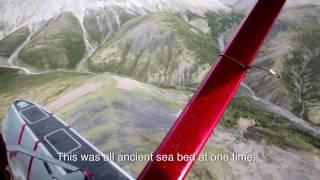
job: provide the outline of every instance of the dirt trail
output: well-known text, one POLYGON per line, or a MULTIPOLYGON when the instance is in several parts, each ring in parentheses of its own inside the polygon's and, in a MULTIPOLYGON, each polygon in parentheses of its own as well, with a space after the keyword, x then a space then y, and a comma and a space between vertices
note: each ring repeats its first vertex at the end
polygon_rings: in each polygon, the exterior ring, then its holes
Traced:
POLYGON ((85 84, 74 90, 68 93, 54 101, 46 105, 47 108, 51 111, 55 111, 62 108, 66 105, 84 96, 94 92, 98 90, 108 83, 104 82, 94 82, 96 83, 91 83, 85 84))

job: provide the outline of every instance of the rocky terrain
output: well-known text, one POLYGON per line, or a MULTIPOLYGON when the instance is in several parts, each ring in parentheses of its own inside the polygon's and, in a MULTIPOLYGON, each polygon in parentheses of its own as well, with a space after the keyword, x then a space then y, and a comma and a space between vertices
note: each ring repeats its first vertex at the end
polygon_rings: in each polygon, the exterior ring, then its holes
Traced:
POLYGON ((278 24, 275 28, 273 34, 274 38, 266 45, 261 56, 265 53, 267 57, 258 59, 256 63, 262 66, 270 67, 281 73, 282 77, 281 81, 274 80, 271 78, 260 72, 255 71, 249 74, 249 77, 246 82, 257 94, 257 95, 275 103, 293 112, 298 116, 304 119, 318 124, 320 122, 319 107, 319 96, 318 85, 320 80, 317 72, 319 68, 319 49, 320 45, 318 39, 320 38, 319 27, 320 27, 319 20, 320 11, 319 6, 305 6, 297 9, 293 8, 289 8, 283 11, 278 24), (303 14, 297 18, 296 14, 303 14))

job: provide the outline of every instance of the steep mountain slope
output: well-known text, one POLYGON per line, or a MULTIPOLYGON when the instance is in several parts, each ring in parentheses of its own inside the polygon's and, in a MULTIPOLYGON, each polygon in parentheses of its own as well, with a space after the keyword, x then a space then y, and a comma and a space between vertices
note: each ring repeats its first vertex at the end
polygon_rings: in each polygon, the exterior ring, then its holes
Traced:
POLYGON ((213 58, 217 56, 220 51, 217 40, 220 33, 236 23, 231 17, 237 18, 240 16, 234 13, 232 17, 228 14, 211 12, 205 15, 211 20, 208 25, 207 18, 205 18, 189 15, 189 21, 184 21, 181 17, 166 13, 155 13, 137 17, 132 19, 121 26, 114 36, 98 49, 89 60, 89 69, 98 72, 103 72, 107 71, 125 75, 147 82, 169 86, 194 86, 199 83, 213 63, 213 58))
POLYGON ((92 9, 97 10, 105 8, 108 9, 113 9, 111 17, 117 17, 118 13, 115 9, 122 9, 131 14, 144 14, 148 12, 161 11, 167 11, 175 13, 183 14, 190 12, 200 15, 203 15, 206 11, 210 10, 214 11, 219 10, 231 10, 217 0, 197 0, 193 1, 183 0, 138 0, 140 1, 132 0, 69 0, 71 1, 59 0, 54 1, 46 0, 17 0, 13 1, 7 0, 0 0, 0 38, 4 35, 6 35, 14 30, 27 24, 33 24, 48 20, 64 12, 72 12, 81 22, 86 11, 92 9))
MULTIPOLYGON (((113 36, 120 26, 131 18, 147 14, 151 12, 156 12, 161 11, 175 14, 187 21, 190 15, 194 15, 203 17, 207 11, 229 11, 231 10, 217 0, 196 1, 160 0, 148 0, 142 1, 128 0, 124 1, 116 0, 108 0, 103 1, 99 0, 63 1, 24 1, 17 0, 13 2, 5 0, 1 0, 0 22, 2 26, 0 35, 9 35, 17 29, 21 27, 28 27, 32 29, 32 33, 37 34, 47 34, 48 32, 39 33, 42 31, 46 31, 50 28, 60 29, 59 35, 64 36, 63 40, 66 44, 80 41, 73 38, 67 39, 68 33, 65 29, 61 29, 61 24, 52 22, 56 17, 60 17, 64 14, 68 13, 78 19, 82 32, 83 39, 85 46, 85 51, 83 54, 82 43, 80 42, 79 47, 71 47, 78 48, 77 58, 74 53, 66 52, 68 58, 64 54, 53 57, 50 56, 62 50, 57 50, 57 47, 47 47, 46 54, 39 55, 39 51, 35 52, 29 49, 37 44, 42 37, 38 38, 37 41, 30 44, 26 41, 18 50, 14 47, 10 47, 10 52, 17 51, 9 58, 10 64, 22 66, 27 66, 32 68, 36 67, 36 71, 43 69, 68 68, 74 68, 77 63, 76 69, 80 71, 87 71, 87 59, 101 46, 105 44, 109 37, 113 36), (37 57, 41 64, 29 59, 34 57, 37 57), (24 51, 27 49, 22 47, 28 45, 29 50, 28 54, 24 51), (59 58, 59 63, 53 61, 54 58, 59 58), (47 24, 51 24, 48 29, 47 24), (19 58, 23 60, 22 64, 19 58), (21 49, 25 50, 20 53, 21 49)), ((69 28, 73 31, 79 31, 79 25, 69 28)), ((61 38, 60 37, 52 36, 52 40, 61 38)), ((73 19, 68 19, 71 21, 76 21, 73 19)), ((76 32, 77 36, 81 33, 76 32)))
POLYGON ((130 14, 120 8, 114 8, 110 9, 105 7, 104 8, 96 9, 92 9, 86 10, 86 12, 83 20, 85 29, 88 33, 89 40, 90 38, 90 43, 94 45, 96 47, 100 45, 105 40, 106 36, 114 32, 119 28, 121 24, 125 22, 131 18, 136 16, 134 14, 130 14), (116 12, 117 14, 114 13, 116 12))
MULTIPOLYGON (((145 82, 166 87, 196 87, 215 60, 243 16, 239 11, 246 9, 253 1, 242 0, 222 1, 237 9, 233 11, 216 0, 87 0, 54 1, 44 0, 0 0, 0 38, 4 35, 9 35, 0 40, 0 64, 26 67, 32 71, 48 69, 46 73, 26 75, 21 71, 14 69, 0 68, 0 119, 8 106, 15 98, 27 98, 43 104, 64 118, 92 142, 105 152, 116 151, 150 153, 154 150, 189 98, 191 92, 160 88, 145 82), (53 69, 67 69, 80 72, 93 71, 99 74, 55 71, 53 69), (129 77, 125 78, 104 73, 109 72, 129 77)), ((280 80, 272 78, 262 71, 254 69, 250 71, 243 87, 235 98, 216 132, 204 152, 213 153, 231 153, 236 150, 245 153, 254 153, 257 161, 253 164, 199 162, 190 175, 189 179, 251 179, 312 179, 319 176, 320 168, 319 155, 320 141, 302 126, 292 123, 296 119, 287 109, 306 120, 316 123, 320 123, 320 84, 319 69, 320 9, 316 1, 308 1, 309 6, 305 6, 307 1, 290 0, 287 5, 258 58, 255 64, 273 69, 283 75, 280 80), (267 169, 266 173, 259 170, 267 169)), ((145 162, 121 164, 134 175, 138 174, 145 162)))
POLYGON ((112 38, 111 40, 98 50, 89 60, 89 68, 95 71, 108 71, 126 75, 148 82, 166 85, 180 85, 189 86, 194 84, 194 79, 198 79, 203 76, 202 68, 196 69, 197 64, 201 64, 200 60, 194 52, 195 48, 191 50, 191 46, 195 47, 197 45, 191 43, 199 43, 206 40, 203 34, 190 26, 179 18, 173 15, 161 13, 157 13, 136 18, 123 25, 112 38))
POLYGON ((19 58, 25 63, 32 66, 39 68, 45 69, 68 68, 74 68, 79 63, 83 56, 85 51, 85 46, 83 38, 83 33, 80 25, 78 20, 70 13, 63 13, 57 17, 50 20, 47 26, 39 32, 34 34, 29 43, 23 48, 19 54, 19 58))
POLYGON ((0 41, 0 56, 6 57, 9 58, 18 47, 26 40, 30 33, 30 32, 29 28, 25 27, 23 27, 15 31, 1 40, 0 41))
POLYGON ((252 71, 249 75, 247 82, 259 96, 284 107, 294 112, 298 116, 316 123, 320 122, 319 110, 320 104, 319 99, 320 95, 317 89, 320 82, 318 73, 319 68, 318 64, 319 60, 319 43, 320 35, 319 33, 320 21, 319 17, 320 13, 320 6, 306 6, 298 8, 290 8, 284 11, 280 18, 280 22, 276 27, 269 42, 265 45, 264 50, 256 62, 259 65, 272 68, 282 74, 282 80, 276 80, 260 71, 252 71), (300 14, 299 18, 295 14, 300 14))

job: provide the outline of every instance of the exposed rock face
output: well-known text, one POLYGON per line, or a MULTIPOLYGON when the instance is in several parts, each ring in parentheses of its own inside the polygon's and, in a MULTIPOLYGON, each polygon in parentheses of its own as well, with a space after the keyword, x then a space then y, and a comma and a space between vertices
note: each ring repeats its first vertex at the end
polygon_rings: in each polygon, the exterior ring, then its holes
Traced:
POLYGON ((7 34, 15 29, 28 24, 39 23, 39 22, 48 20, 64 12, 72 12, 81 22, 85 14, 86 10, 91 10, 112 9, 113 16, 120 20, 121 12, 118 15, 117 9, 122 9, 130 14, 144 14, 148 12, 163 11, 169 11, 175 13, 183 14, 190 12, 200 15, 202 15, 209 10, 211 11, 226 10, 230 10, 229 8, 217 0, 197 0, 193 1, 185 0, 138 0, 140 1, 132 0, 68 0, 70 1, 60 0, 53 1, 49 0, 17 0, 13 1, 7 0, 0 0, 0 25, 5 28, 0 28, 0 39, 2 34, 7 34))

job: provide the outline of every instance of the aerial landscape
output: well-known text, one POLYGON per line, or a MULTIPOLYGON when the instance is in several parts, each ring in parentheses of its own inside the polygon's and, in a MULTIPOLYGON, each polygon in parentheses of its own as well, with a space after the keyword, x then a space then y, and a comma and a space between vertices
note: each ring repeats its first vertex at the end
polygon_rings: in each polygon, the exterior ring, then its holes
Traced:
MULTIPOLYGON (((159 144, 192 96, 199 84, 230 40, 233 34, 254 3, 254 0, 139 0, 55 0, 0 0, 0 123, 4 118, 11 103, 18 99, 26 99, 36 102, 53 112, 104 153, 148 154, 154 152, 159 144)), ((259 69, 250 69, 222 119, 203 150, 203 154, 252 154, 255 162, 197 162, 186 179, 259 179, 268 180, 273 179, 316 180, 320 175, 320 1, 303 0, 288 0, 286 4, 254 63, 255 65, 273 69, 282 76, 278 79, 259 69)), ((137 177, 147 162, 142 160, 130 162, 115 162, 132 176, 137 177)))

